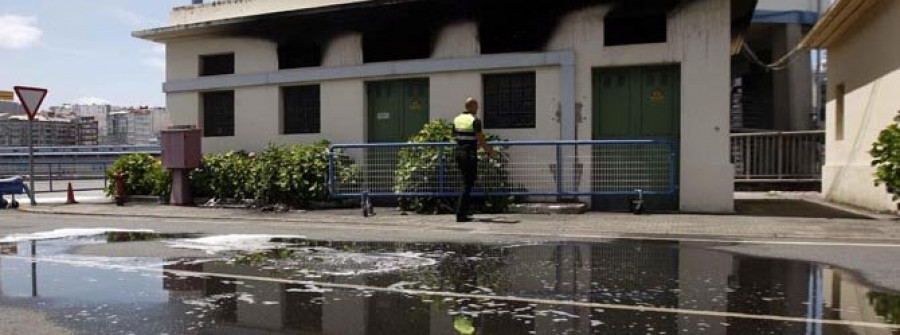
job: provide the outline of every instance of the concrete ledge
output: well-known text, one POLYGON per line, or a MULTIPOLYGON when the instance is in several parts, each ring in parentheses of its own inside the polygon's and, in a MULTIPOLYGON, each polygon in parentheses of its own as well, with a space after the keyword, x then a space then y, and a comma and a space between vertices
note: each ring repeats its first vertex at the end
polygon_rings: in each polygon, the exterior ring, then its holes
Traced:
POLYGON ((512 205, 510 209, 512 213, 519 214, 542 214, 573 215, 584 214, 589 211, 589 206, 584 203, 528 203, 524 204, 518 204, 512 205))

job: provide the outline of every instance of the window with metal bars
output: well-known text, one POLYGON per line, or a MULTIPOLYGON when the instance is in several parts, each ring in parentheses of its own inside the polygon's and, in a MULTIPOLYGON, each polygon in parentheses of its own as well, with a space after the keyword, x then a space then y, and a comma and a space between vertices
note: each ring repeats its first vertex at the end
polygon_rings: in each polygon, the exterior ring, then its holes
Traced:
POLYGON ((320 115, 321 111, 320 98, 320 85, 307 85, 305 86, 286 87, 282 88, 283 118, 283 134, 311 134, 320 133, 320 115))
POLYGON ((232 52, 231 54, 205 55, 200 55, 200 76, 208 76, 219 75, 234 74, 235 70, 235 56, 232 52))
POLYGON ((484 97, 484 120, 485 128, 496 129, 529 128, 536 128, 536 100, 535 96, 536 76, 534 72, 526 73, 500 74, 483 75, 484 97))
POLYGON ((208 92, 202 93, 202 99, 203 129, 205 137, 219 137, 234 136, 235 119, 234 114, 234 91, 220 91, 218 92, 208 92))

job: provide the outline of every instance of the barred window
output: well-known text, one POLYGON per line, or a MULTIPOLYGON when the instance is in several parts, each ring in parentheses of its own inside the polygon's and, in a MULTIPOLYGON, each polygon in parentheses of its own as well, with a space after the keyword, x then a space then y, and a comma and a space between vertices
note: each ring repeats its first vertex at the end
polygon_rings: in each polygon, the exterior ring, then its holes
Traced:
POLYGON ((320 85, 308 85, 306 86, 286 87, 282 88, 283 118, 283 134, 314 134, 320 132, 320 85))
POLYGON ((535 96, 536 78, 534 71, 527 73, 483 75, 484 97, 484 118, 485 128, 497 129, 520 128, 534 128, 536 124, 536 100, 535 96))
POLYGON ((207 55, 200 55, 200 76, 208 76, 219 75, 234 74, 235 70, 235 56, 232 52, 231 54, 207 55))
POLYGON ((202 102, 203 128, 205 137, 217 137, 234 136, 234 128, 235 124, 234 111, 234 91, 221 91, 217 92, 208 92, 202 93, 202 102))

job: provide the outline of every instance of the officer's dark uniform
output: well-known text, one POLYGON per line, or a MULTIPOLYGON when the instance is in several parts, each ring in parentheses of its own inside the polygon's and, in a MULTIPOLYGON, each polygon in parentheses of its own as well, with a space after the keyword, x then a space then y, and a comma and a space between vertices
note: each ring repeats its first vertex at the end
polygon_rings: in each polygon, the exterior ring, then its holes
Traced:
POLYGON ((454 119, 453 126, 453 134, 457 141, 457 145, 454 155, 459 169, 463 179, 463 190, 459 198, 457 213, 457 220, 463 220, 467 219, 470 213, 471 193, 476 183, 478 172, 478 159, 477 155, 478 147, 478 139, 477 134, 482 133, 482 124, 474 115, 464 112, 454 119))

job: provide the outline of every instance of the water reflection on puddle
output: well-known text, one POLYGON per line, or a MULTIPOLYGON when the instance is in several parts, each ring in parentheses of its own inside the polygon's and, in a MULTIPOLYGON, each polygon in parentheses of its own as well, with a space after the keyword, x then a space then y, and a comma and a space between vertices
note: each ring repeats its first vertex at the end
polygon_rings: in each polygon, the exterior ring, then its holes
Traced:
POLYGON ((68 254, 73 247, 89 244, 189 237, 185 236, 128 237, 107 235, 39 241, 35 245, 39 262, 31 263, 31 241, 0 244, 0 304, 44 312, 51 321, 80 333, 191 334, 467 334, 900 334, 886 325, 900 323, 900 296, 873 290, 832 268, 810 263, 739 256, 668 242, 563 243, 526 245, 508 245, 334 242, 276 238, 279 248, 253 252, 235 252, 216 260, 93 257, 68 254), (802 321, 807 318, 818 320, 851 320, 845 325, 802 321), (793 318, 747 318, 744 314, 793 318), (634 305, 667 310, 634 310, 634 305))

